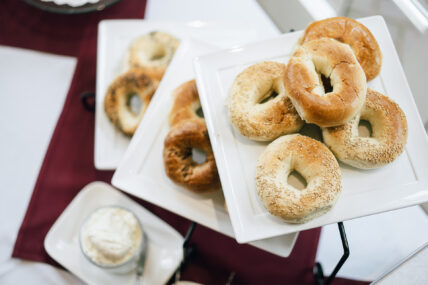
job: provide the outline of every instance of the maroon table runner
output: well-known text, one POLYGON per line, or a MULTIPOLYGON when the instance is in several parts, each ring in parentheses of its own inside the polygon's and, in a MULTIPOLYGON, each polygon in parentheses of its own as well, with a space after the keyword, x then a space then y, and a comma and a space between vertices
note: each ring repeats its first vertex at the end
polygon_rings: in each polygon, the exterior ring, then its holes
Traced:
MULTIPOLYGON (((87 184, 97 180, 110 182, 112 172, 95 170, 93 162, 94 134, 94 114, 84 109, 80 101, 80 93, 95 90, 97 23, 103 19, 128 18, 143 18, 146 1, 136 0, 125 0, 101 12, 81 15, 58 15, 40 11, 17 0, 4 0, 0 5, 0 44, 26 48, 58 54, 77 56, 78 60, 75 73, 62 111, 43 162, 29 205, 18 235, 12 256, 57 265, 44 250, 43 243, 46 234, 57 218, 80 190, 87 184)), ((191 280, 206 284, 225 284, 231 272, 235 272, 234 284, 314 284, 312 273, 320 232, 320 228, 301 232, 290 258, 281 258, 248 245, 238 245, 235 240, 201 226, 197 226, 191 240, 196 247, 196 251, 182 275, 182 280, 191 280)), ((167 222, 181 233, 185 233, 189 225, 190 221, 149 203, 134 198, 142 205, 167 222)), ((337 278, 333 284, 367 284, 359 282, 337 278)))

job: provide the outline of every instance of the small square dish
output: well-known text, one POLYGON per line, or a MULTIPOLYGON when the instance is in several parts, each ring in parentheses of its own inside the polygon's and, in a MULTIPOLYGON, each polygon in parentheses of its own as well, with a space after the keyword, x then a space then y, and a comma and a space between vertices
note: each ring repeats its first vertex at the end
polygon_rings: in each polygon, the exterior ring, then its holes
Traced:
POLYGON ((197 83, 208 129, 232 223, 238 242, 242 243, 308 229, 359 217, 396 209, 421 203, 428 201, 428 140, 405 76, 383 17, 375 16, 359 20, 369 28, 379 43, 383 56, 383 65, 380 75, 368 83, 368 87, 387 95, 400 105, 407 117, 409 134, 406 149, 397 160, 387 166, 373 170, 360 170, 340 163, 343 189, 337 204, 326 214, 303 224, 289 224, 269 214, 263 206, 256 193, 255 174, 257 160, 268 144, 252 141, 240 135, 231 125, 227 111, 226 102, 230 88, 235 78, 243 69, 255 63, 267 60, 287 63, 303 31, 281 35, 274 39, 246 45, 199 57, 194 61, 197 83))
POLYGON ((111 170, 116 169, 129 143, 130 139, 117 130, 109 120, 104 110, 104 97, 109 86, 117 76, 121 74, 127 70, 127 65, 124 61, 127 49, 133 40, 142 35, 154 31, 164 31, 171 34, 180 39, 184 39, 190 37, 198 39, 224 48, 258 39, 276 35, 271 31, 262 31, 255 25, 251 27, 228 26, 223 24, 197 21, 185 23, 181 22, 163 22, 139 20, 105 20, 99 23, 98 41, 97 62, 96 97, 96 106, 94 156, 94 163, 96 168, 102 170, 111 170))
POLYGON ((142 280, 142 284, 165 284, 175 271, 182 259, 182 244, 184 240, 182 236, 166 223, 123 194, 104 182, 93 182, 84 187, 59 217, 46 236, 44 246, 50 256, 67 269, 88 284, 131 284, 135 279, 135 271, 120 275, 107 272, 91 263, 81 252, 79 242, 79 233, 81 227, 89 215, 97 209, 104 206, 119 206, 131 210, 140 220, 149 240, 147 257, 142 280))
MULTIPOLYGON (((112 184, 122 190, 203 225, 214 230, 229 236, 234 237, 232 226, 226 209, 222 191, 201 195, 195 194, 173 183, 165 173, 163 161, 163 152, 164 140, 169 131, 168 115, 172 105, 172 91, 181 84, 194 78, 192 63, 194 57, 217 50, 214 46, 195 41, 188 40, 182 42, 176 53, 157 90, 152 101, 125 154, 112 179, 112 184)), ((251 244, 277 255, 285 257, 289 255, 294 245, 297 235, 295 233, 264 240, 257 241, 251 244)))

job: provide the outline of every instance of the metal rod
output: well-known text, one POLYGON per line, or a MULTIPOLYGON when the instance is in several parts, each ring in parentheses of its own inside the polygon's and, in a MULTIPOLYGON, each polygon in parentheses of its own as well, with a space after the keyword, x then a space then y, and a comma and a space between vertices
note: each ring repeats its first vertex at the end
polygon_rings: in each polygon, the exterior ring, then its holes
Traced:
POLYGON ((336 275, 343 265, 347 259, 349 257, 350 253, 349 247, 343 222, 339 222, 338 225, 339 230, 342 242, 343 249, 344 251, 342 256, 338 263, 329 277, 325 283, 325 285, 329 285, 336 276, 336 275))
POLYGON ((176 282, 180 280, 182 271, 183 271, 185 266, 188 261, 189 258, 194 251, 194 247, 190 244, 190 240, 196 227, 197 223, 193 222, 192 222, 187 231, 185 235, 182 247, 183 247, 183 257, 181 262, 174 275, 174 282, 176 282))
POLYGON ((329 277, 324 282, 324 275, 322 266, 318 261, 315 265, 314 268, 314 272, 313 272, 316 283, 316 284, 321 285, 328 285, 332 282, 343 265, 348 258, 350 254, 350 251, 343 222, 339 222, 338 225, 340 235, 344 252, 338 263, 329 277))
POLYGON ((85 109, 92 112, 95 112, 95 93, 93 92, 85 92, 81 94, 81 101, 85 109), (91 100, 92 100, 92 103, 88 102, 91 100))
POLYGON ((183 246, 184 249, 187 248, 190 241, 190 239, 194 231, 197 224, 196 222, 192 222, 188 229, 184 239, 183 246))

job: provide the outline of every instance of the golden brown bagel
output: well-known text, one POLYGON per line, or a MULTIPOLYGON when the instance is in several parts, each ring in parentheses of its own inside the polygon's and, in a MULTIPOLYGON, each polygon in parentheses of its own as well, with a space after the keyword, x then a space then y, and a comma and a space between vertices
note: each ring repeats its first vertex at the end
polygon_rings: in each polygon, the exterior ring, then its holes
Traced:
POLYGON ((341 192, 341 174, 338 163, 329 149, 323 144, 311 138, 297 134, 280 137, 268 145, 268 146, 259 158, 256 170, 256 182, 257 192, 264 206, 271 214, 280 218, 290 223, 304 223, 327 212, 335 203, 341 192), (289 175, 294 169, 305 178, 307 185, 305 189, 299 190, 288 184, 287 180, 289 175))
POLYGON ((251 139, 259 141, 270 141, 282 135, 298 131, 303 126, 303 122, 300 118, 287 96, 284 87, 283 77, 285 65, 277 62, 262 62, 251 66, 247 68, 236 77, 230 91, 229 114, 232 123, 241 134, 251 139), (272 97, 272 93, 278 94, 273 98, 264 103, 267 98, 272 97))
POLYGON ((171 127, 178 123, 182 121, 191 119, 199 122, 205 126, 205 122, 204 118, 198 115, 199 110, 202 110, 199 98, 196 84, 195 80, 191 80, 184 83, 178 87, 173 91, 173 96, 174 100, 173 105, 169 114, 169 123, 171 127))
POLYGON ((328 128, 323 128, 323 139, 338 159, 345 163, 357 168, 366 169, 381 167, 395 160, 403 151, 406 144, 408 132, 406 119, 405 115, 399 106, 389 98, 373 90, 368 89, 365 103, 360 113, 352 120, 346 124, 341 126, 328 128), (358 134, 358 125, 360 120, 365 120, 369 121, 372 127, 372 133, 371 137, 360 137, 358 134))
POLYGON ((358 61, 362 67, 366 75, 367 80, 370 81, 378 75, 381 69, 382 61, 382 54, 376 40, 367 27, 352 19, 344 17, 335 17, 311 23, 305 30, 305 32, 301 40, 301 43, 325 37, 335 39, 346 44, 350 45, 354 52, 358 61))
POLYGON ((179 44, 179 40, 167 33, 159 31, 154 31, 138 38, 132 43, 129 49, 129 63, 131 67, 138 67, 146 69, 160 80, 169 64, 179 44))
POLYGON ((126 135, 131 136, 133 135, 147 108, 158 85, 158 80, 154 79, 152 74, 144 70, 138 68, 134 68, 116 78, 112 84, 108 88, 104 101, 104 106, 106 113, 109 118, 118 129, 126 135), (140 97, 142 104, 139 114, 135 114, 130 107, 130 100, 134 94, 140 97))
POLYGON ((316 124, 325 127, 341 125, 353 118, 360 110, 364 102, 366 94, 366 79, 363 71, 350 47, 333 39, 325 38, 306 42, 298 48, 290 59, 284 77, 285 85, 288 95, 301 118, 307 122, 316 124), (333 88, 331 92, 326 93, 320 76, 322 75, 329 79, 333 88))
POLYGON ((163 154, 165 171, 169 178, 176 183, 196 193, 203 193, 213 191, 219 189, 220 183, 214 156, 212 151, 208 134, 206 127, 192 120, 185 120, 172 128, 165 139, 163 154), (201 164, 197 164, 192 158, 192 148, 204 151, 206 155, 206 161, 201 164))

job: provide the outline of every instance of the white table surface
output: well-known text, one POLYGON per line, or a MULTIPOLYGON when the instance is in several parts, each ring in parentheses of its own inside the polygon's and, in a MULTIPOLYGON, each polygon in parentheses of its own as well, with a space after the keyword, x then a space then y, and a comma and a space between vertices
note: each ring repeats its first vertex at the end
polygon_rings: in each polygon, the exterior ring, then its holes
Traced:
MULTIPOLYGON (((44 264, 19 260, 10 258, 17 232, 23 217, 46 150, 64 101, 75 68, 76 60, 72 58, 0 46, 0 82, 2 86, 2 96, 0 130, 3 135, 0 141, 0 181, 2 188, 0 203, 0 267, 0 284, 82 284, 79 279, 66 272, 44 264)), ((366 280, 372 280, 405 257, 418 247, 428 240, 428 218, 419 206, 345 222, 346 231, 351 249, 351 256, 338 276, 366 280)), ((270 31, 278 31, 268 17, 254 0, 214 1, 188 0, 148 0, 145 19, 179 21, 201 20, 206 21, 256 22, 270 31)), ((340 257, 342 252, 337 225, 323 227, 317 258, 323 265, 326 273, 330 272, 340 257)))

